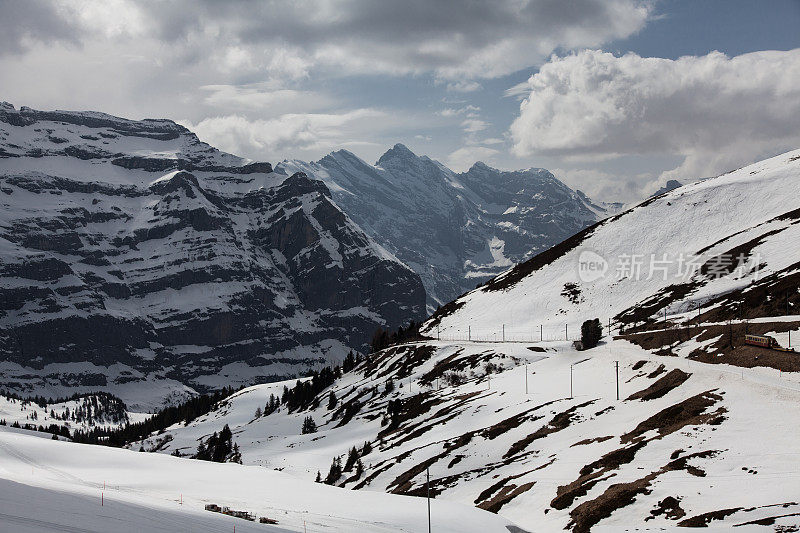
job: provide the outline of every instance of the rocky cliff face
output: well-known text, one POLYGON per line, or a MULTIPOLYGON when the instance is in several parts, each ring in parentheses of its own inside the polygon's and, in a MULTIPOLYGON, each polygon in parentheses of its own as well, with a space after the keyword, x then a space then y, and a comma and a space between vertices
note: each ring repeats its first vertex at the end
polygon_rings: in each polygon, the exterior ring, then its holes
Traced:
POLYGON ((497 170, 479 162, 465 173, 456 173, 428 157, 419 157, 399 143, 384 154, 373 166, 344 150, 335 152, 315 163, 284 161, 276 167, 287 172, 302 171, 326 183, 338 205, 372 237, 420 275, 426 288, 429 311, 453 299, 512 266, 554 245, 599 219, 608 216, 606 207, 593 204, 586 196, 569 188, 544 169, 532 169, 510 172, 497 170))
POLYGON ((393 327, 424 314, 425 294, 419 277, 366 235, 332 202, 327 186, 300 173, 290 175, 274 172, 269 163, 252 163, 210 147, 180 125, 164 120, 130 121, 98 113, 44 112, 2 104, 0 108, 0 362, 3 386, 20 392, 58 395, 75 389, 104 388, 125 397, 162 399, 171 394, 291 376, 323 362, 342 357, 349 348, 362 349, 377 326, 393 327))

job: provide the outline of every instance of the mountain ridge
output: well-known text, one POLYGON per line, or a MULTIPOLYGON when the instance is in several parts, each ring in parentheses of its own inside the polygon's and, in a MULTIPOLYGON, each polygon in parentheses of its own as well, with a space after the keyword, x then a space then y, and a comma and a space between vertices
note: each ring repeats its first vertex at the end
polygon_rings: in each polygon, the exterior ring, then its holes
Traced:
POLYGON ((326 185, 301 173, 278 174, 269 163, 255 163, 214 149, 185 128, 171 121, 132 121, 98 113, 18 111, 6 103, 0 110, 0 230, 2 307, 0 311, 0 347, 3 385, 19 393, 58 396, 91 390, 106 390, 120 396, 133 408, 154 408, 162 401, 199 391, 294 376, 342 357, 351 349, 365 350, 375 328, 394 328, 424 314, 424 289, 418 276, 376 243, 333 203, 326 185))
POLYGON ((314 162, 286 160, 276 165, 276 171, 288 173, 302 171, 326 183, 336 203, 373 238, 421 276, 426 289, 429 311, 496 275, 505 268, 555 244, 608 214, 612 208, 592 203, 584 194, 571 190, 546 169, 536 168, 514 171, 501 171, 478 161, 465 172, 457 173, 429 157, 417 155, 400 142, 380 156, 373 166, 347 150, 337 150, 314 162))

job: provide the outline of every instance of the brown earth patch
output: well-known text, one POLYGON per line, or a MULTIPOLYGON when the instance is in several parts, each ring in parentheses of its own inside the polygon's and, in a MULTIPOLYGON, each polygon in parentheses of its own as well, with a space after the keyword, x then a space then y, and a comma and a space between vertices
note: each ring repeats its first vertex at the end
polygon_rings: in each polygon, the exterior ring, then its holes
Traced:
POLYGON ((686 515, 686 512, 681 508, 679 499, 671 496, 669 496, 659 502, 655 508, 651 511, 650 516, 645 518, 645 522, 662 515, 671 520, 676 520, 682 518, 686 515))
POLYGON ((474 501, 476 505, 488 499, 508 483, 508 482, 528 474, 534 470, 529 470, 524 472, 506 477, 495 483, 480 493, 474 501))
POLYGON ((610 436, 603 436, 592 438, 588 438, 577 442, 571 445, 570 447, 585 445, 590 445, 588 444, 603 442, 610 439, 614 437, 609 435, 610 436))
POLYGON ((747 368, 751 368, 760 366, 773 368, 786 372, 800 372, 800 354, 769 349, 744 344, 745 334, 763 335, 769 332, 784 332, 800 328, 800 319, 796 322, 741 323, 718 325, 689 326, 662 331, 654 331, 623 335, 616 338, 623 338, 649 351, 659 350, 660 355, 675 355, 673 351, 682 343, 691 339, 701 343, 717 339, 705 347, 696 349, 690 353, 689 358, 700 362, 714 364, 722 363, 747 368))
POLYGON ((632 445, 620 448, 607 453, 595 461, 581 468, 578 478, 566 485, 558 486, 555 498, 550 502, 551 507, 560 510, 568 508, 578 498, 586 495, 594 485, 615 475, 611 472, 618 469, 620 465, 630 463, 634 458, 636 453, 646 445, 646 441, 641 441, 632 445))
POLYGON ((710 408, 723 398, 711 390, 709 390, 666 408, 640 423, 635 429, 621 436, 621 442, 626 443, 632 442, 646 433, 653 430, 658 431, 660 437, 673 433, 689 425, 701 425, 705 424, 716 425, 722 422, 727 411, 724 407, 719 407, 716 411, 706 412, 710 408))
MULTIPOLYGON (((800 513, 789 513, 787 514, 777 515, 764 518, 733 525, 733 527, 738 527, 748 525, 774 525, 776 521, 781 518, 785 518, 789 517, 800 516, 800 513)), ((798 531, 798 529, 794 529, 794 531, 798 531)), ((778 531, 784 531, 782 530, 775 530, 778 531)), ((785 531, 791 531, 790 529, 785 531)))
POLYGON ((646 388, 629 396, 625 401, 640 400, 647 401, 660 398, 681 385, 690 377, 690 374, 684 372, 679 369, 674 369, 646 388))
POLYGON ((722 520, 728 516, 732 515, 744 508, 741 507, 735 507, 737 508, 732 508, 713 511, 694 516, 681 521, 676 525, 683 527, 706 527, 714 520, 722 520))
MULTIPOLYGON (((622 464, 629 464, 634 460, 636 453, 650 441, 640 437, 651 430, 657 430, 659 435, 649 440, 656 440, 681 429, 688 425, 716 424, 722 421, 725 408, 719 407, 715 412, 706 413, 707 409, 715 405, 722 398, 711 391, 707 391, 665 409, 640 423, 635 429, 621 437, 621 442, 627 445, 607 453, 595 461, 584 466, 579 472, 579 477, 566 485, 559 486, 555 497, 550 504, 555 509, 566 509, 578 498, 586 495, 591 488, 598 483, 612 477, 622 464)), ((706 475, 702 470, 687 464, 688 458, 701 457, 701 454, 695 454, 677 459, 674 453, 668 467, 672 470, 686 470, 695 475, 706 475)))
POLYGON ((518 486, 514 484, 510 484, 503 487, 495 496, 488 500, 477 505, 477 507, 493 513, 498 513, 502 506, 509 502, 519 495, 531 489, 536 482, 532 481, 518 486))
POLYGON ((615 484, 611 485, 597 498, 582 503, 573 509, 570 513, 571 520, 566 529, 571 527, 573 533, 588 533, 592 527, 605 518, 609 517, 613 512, 634 502, 637 496, 641 494, 649 494, 652 481, 665 472, 682 469, 689 459, 696 457, 708 457, 719 452, 713 451, 706 451, 690 455, 669 463, 660 469, 632 482, 615 484))
POLYGON ((576 411, 581 408, 592 404, 597 400, 592 400, 575 406, 555 415, 548 424, 539 428, 537 431, 514 443, 504 455, 504 459, 515 455, 523 450, 534 441, 545 437, 551 434, 562 430, 568 427, 574 418, 578 416, 576 411))

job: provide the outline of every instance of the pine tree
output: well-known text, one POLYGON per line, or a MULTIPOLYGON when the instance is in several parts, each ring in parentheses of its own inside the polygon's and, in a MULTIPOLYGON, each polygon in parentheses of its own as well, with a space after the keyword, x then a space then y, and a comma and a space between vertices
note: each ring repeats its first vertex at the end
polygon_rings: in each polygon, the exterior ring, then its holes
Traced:
POLYGON ((355 464, 359 459, 359 453, 356 447, 354 445, 349 451, 347 459, 343 470, 347 472, 351 471, 355 464))
POLYGON ((362 476, 364 471, 364 467, 363 462, 359 458, 356 463, 356 469, 355 478, 359 480, 362 476))
POLYGON ((391 393, 395 388, 394 382, 392 378, 391 377, 386 381, 384 392, 387 394, 391 393))
POLYGON ((331 391, 329 395, 328 409, 331 410, 335 408, 338 402, 335 392, 331 391))
POLYGON ((230 460, 230 462, 241 464, 242 464, 242 460, 240 451, 239 447, 237 443, 233 444, 232 452, 230 460))
POLYGON ((317 426, 315 422, 311 416, 306 416, 303 423, 301 433, 306 434, 315 433, 317 430, 317 426))
POLYGON ((260 406, 256 408, 255 414, 255 418, 259 418, 263 415, 262 410, 260 406))
POLYGON ((318 483, 319 483, 322 481, 321 476, 321 474, 319 470, 318 469, 316 476, 315 482, 318 483))
POLYGON ((326 476, 325 483, 331 485, 335 484, 339 479, 342 475, 342 471, 341 458, 337 456, 333 459, 328 475, 326 476))
POLYGON ((362 448, 361 455, 362 457, 367 455, 372 451, 372 447, 370 442, 366 440, 362 448))

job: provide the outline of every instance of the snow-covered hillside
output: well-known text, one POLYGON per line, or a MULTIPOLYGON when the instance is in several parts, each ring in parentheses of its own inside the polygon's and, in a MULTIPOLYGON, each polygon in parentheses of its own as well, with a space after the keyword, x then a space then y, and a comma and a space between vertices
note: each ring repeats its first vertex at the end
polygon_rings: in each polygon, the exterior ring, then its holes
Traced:
POLYGON ((39 398, 35 401, 10 396, 0 393, 0 423, 9 426, 41 429, 68 437, 76 430, 84 431, 98 427, 111 428, 120 427, 126 424, 139 422, 148 416, 147 414, 129 412, 123 402, 117 398, 105 393, 80 395, 66 399, 49 399, 39 398))
POLYGON ((733 309, 739 303, 719 300, 726 294, 752 286, 776 286, 775 294, 763 294, 763 302, 751 302, 742 309, 743 317, 787 314, 785 305, 766 311, 764 302, 787 298, 790 309, 797 310, 800 300, 797 285, 800 261, 800 149, 743 168, 730 173, 677 188, 597 224, 524 263, 518 265, 479 288, 449 304, 424 325, 423 330, 433 337, 500 339, 505 330, 505 339, 576 338, 583 320, 599 317, 604 325, 631 327, 666 317, 675 322, 696 316, 698 305, 703 313, 723 304, 733 309))
POLYGON ((721 531, 795 531, 800 525, 800 484, 796 467, 800 429, 800 359, 796 353, 744 345, 744 333, 768 334, 783 348, 800 341, 800 321, 797 310, 800 151, 794 151, 720 177, 675 189, 595 226, 449 304, 425 324, 430 339, 394 346, 373 354, 292 412, 286 403, 266 417, 257 411, 285 385, 248 387, 185 427, 181 423, 130 447, 190 454, 228 423, 245 463, 273 468, 307 479, 316 478, 361 491, 381 491, 422 496, 426 491, 426 471, 436 498, 474 505, 500 514, 533 531, 682 530, 686 527, 707 527, 721 531), (613 318, 617 339, 607 335, 598 347, 579 351, 572 343, 584 319, 613 318), (631 274, 615 280, 620 255, 656 254, 668 278, 631 274), (669 260, 683 253, 697 265, 684 280, 669 260), (716 258, 732 255, 741 260, 720 270, 716 258), (301 428, 308 416, 317 424, 317 432, 303 434, 301 428), (584 246, 583 262, 595 261, 597 268, 578 270, 584 246))
MULTIPOLYGON (((43 439, 27 432, 0 427, 0 530, 21 533, 61 532, 100 533, 112 531, 121 533, 190 531, 195 532, 304 532, 343 531, 385 533, 392 532, 419 532, 427 529, 427 506, 423 499, 376 493, 357 493, 300 480, 276 471, 259 467, 202 462, 167 456, 43 439), (277 521, 273 526, 204 510, 206 504, 215 504, 277 521)), ((468 506, 433 500, 431 507, 432 529, 441 532, 521 532, 508 520, 468 506)))
POLYGON ((464 173, 455 173, 440 163, 424 156, 419 157, 402 144, 396 144, 372 166, 346 150, 334 152, 317 162, 284 161, 275 168, 291 173, 301 171, 326 183, 336 203, 374 239, 390 251, 422 277, 431 311, 519 262, 558 243, 590 224, 609 215, 610 206, 595 204, 579 191, 573 191, 544 169, 536 168, 511 172, 497 170, 479 162, 464 173))
MULTIPOLYGON (((372 450, 361 456, 364 472, 346 471, 336 483, 354 489, 424 495, 426 467, 436 498, 473 505, 495 512, 532 531, 618 531, 635 526, 656 529, 708 524, 721 529, 757 521, 780 527, 800 524, 800 487, 795 466, 800 429, 800 374, 762 368, 744 369, 728 365, 709 365, 682 358, 660 357, 621 339, 588 351, 576 352, 568 342, 522 343, 427 342, 390 348, 347 374, 320 395, 319 406, 290 414, 285 407, 267 416, 256 417, 254 412, 284 385, 259 385, 236 393, 222 408, 185 426, 179 425, 144 443, 145 449, 169 439, 161 452, 192 454, 200 442, 229 423, 245 463, 279 470, 303 479, 314 479, 318 470, 324 479, 335 455, 344 462, 350 449, 369 442, 372 450), (316 419, 318 432, 302 436, 300 428, 306 415, 316 419), (331 391, 339 398, 336 407, 327 406, 331 391), (619 401, 616 382, 616 362, 619 366, 619 401), (395 390, 385 392, 390 380, 395 390)), ((762 529, 752 525, 739 530, 762 529)))
POLYGON ((43 112, 2 103, 0 111, 0 385, 24 395, 68 396, 75 392, 107 390, 123 398, 132 409, 147 409, 200 390, 279 379, 343 357, 350 348, 363 349, 377 327, 395 327, 425 313, 424 289, 418 276, 365 234, 332 201, 325 185, 302 174, 274 173, 269 163, 253 163, 212 148, 185 128, 167 120, 132 121, 94 112, 43 112))

